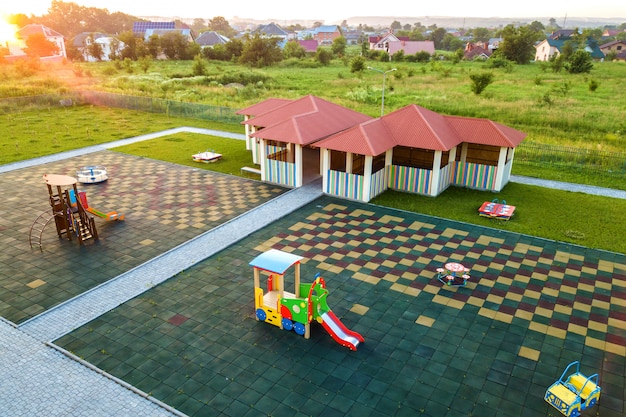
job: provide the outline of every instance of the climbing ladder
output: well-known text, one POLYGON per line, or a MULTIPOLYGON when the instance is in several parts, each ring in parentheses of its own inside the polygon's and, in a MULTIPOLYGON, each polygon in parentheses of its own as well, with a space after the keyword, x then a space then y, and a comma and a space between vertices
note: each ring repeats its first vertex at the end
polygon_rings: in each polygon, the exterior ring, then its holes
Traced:
MULTIPOLYGON (((94 219, 88 215, 79 198, 77 200, 76 210, 71 210, 69 214, 70 218, 70 228, 76 235, 81 246, 85 240, 92 239, 98 240, 98 237, 94 219)), ((67 192, 67 201, 69 201, 69 192, 67 192)))
POLYGON ((54 217, 48 209, 39 215, 35 220, 31 226, 29 233, 29 243, 32 250, 34 245, 38 246, 41 251, 42 249, 42 238, 43 232, 46 226, 51 222, 54 217))

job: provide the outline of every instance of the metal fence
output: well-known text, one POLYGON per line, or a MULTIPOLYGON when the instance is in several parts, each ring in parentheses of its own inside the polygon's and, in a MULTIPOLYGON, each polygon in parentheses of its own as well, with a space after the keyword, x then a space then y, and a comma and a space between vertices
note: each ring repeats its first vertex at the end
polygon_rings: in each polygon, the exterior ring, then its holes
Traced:
POLYGON ((598 150, 590 150, 571 147, 542 144, 526 141, 519 145, 515 151, 515 164, 530 166, 547 167, 568 170, 573 170, 593 174, 600 174, 614 176, 626 176, 626 153, 620 153, 598 150))
POLYGON ((61 106, 70 106, 74 103, 76 96, 70 93, 71 94, 59 95, 54 95, 50 94, 20 97, 5 98, 0 100, 0 114, 6 114, 17 113, 34 109, 45 107, 45 108, 61 106))
POLYGON ((236 113, 237 109, 226 107, 195 103, 182 102, 157 98, 133 96, 91 91, 82 91, 78 93, 80 102, 96 105, 165 114, 172 117, 177 117, 198 119, 225 122, 241 122, 244 118, 236 113))

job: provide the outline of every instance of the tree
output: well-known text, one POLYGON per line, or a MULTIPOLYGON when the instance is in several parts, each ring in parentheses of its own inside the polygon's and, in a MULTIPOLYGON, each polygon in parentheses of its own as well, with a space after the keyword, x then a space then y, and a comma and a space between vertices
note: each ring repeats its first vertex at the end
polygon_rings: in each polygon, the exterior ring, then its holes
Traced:
POLYGON ((157 58, 161 52, 161 42, 160 37, 156 34, 152 34, 145 42, 145 46, 149 56, 153 58, 157 58))
POLYGON ((207 24, 205 20, 206 19, 199 18, 195 18, 194 17, 192 25, 191 23, 191 29, 197 32, 201 32, 207 28, 207 24))
POLYGON ((282 60, 282 52, 278 44, 279 38, 263 38, 258 32, 252 36, 247 36, 243 45, 243 49, 239 61, 240 63, 249 65, 255 67, 261 67, 270 66, 282 60))
POLYGON ((238 60, 242 53, 244 45, 242 41, 238 39, 232 39, 224 45, 226 50, 226 55, 229 61, 234 61, 238 60))
POLYGON ((306 50, 298 41, 292 40, 285 44, 283 51, 283 56, 285 59, 292 58, 298 58, 298 59, 306 57, 306 50))
POLYGON ((332 53, 336 56, 344 56, 347 45, 347 42, 345 37, 344 36, 340 36, 334 39, 331 47, 332 53))
POLYGON ((471 91, 475 93, 476 95, 480 95, 484 90, 487 86, 493 82, 493 74, 489 72, 485 72, 477 74, 470 74, 469 76, 472 82, 471 87, 471 91))
POLYGON ((482 27, 479 27, 472 29, 472 33, 473 39, 476 42, 486 42, 492 37, 492 33, 489 29, 482 27))
POLYGON ((391 24, 390 28, 395 31, 402 29, 402 25, 400 21, 394 20, 391 24))
POLYGON ((164 34, 160 39, 162 51, 167 58, 174 60, 178 59, 181 60, 190 59, 195 55, 191 55, 189 48, 190 44, 186 36, 179 32, 175 31, 171 31, 164 34))
POLYGON ((442 41, 441 45, 441 49, 448 51, 455 51, 459 49, 459 48, 463 49, 465 45, 465 42, 450 33, 446 33, 442 41))
POLYGON ((527 64, 533 59, 535 51, 534 43, 539 39, 537 33, 532 31, 529 26, 522 26, 518 28, 511 24, 505 27, 501 34, 503 40, 498 48, 497 53, 505 58, 518 64, 527 64))
POLYGON ((542 34, 545 33, 546 29, 544 25, 540 22, 538 21, 534 21, 529 24, 529 29, 530 27, 531 31, 542 34))
POLYGON ((363 72, 366 67, 366 62, 364 57, 362 56, 356 56, 352 58, 351 63, 351 71, 352 73, 359 72, 363 72))
POLYGON ((119 40, 125 44, 125 46, 120 53, 120 58, 124 59, 129 58, 127 59, 135 60, 139 57, 137 53, 138 45, 143 42, 143 39, 135 37, 132 31, 126 31, 118 35, 119 40))
POLYGON ((443 49, 442 47, 442 43, 444 38, 447 33, 447 31, 443 28, 438 28, 431 32, 430 39, 430 40, 434 42, 434 45, 435 49, 443 49))
POLYGON ((318 49, 315 56, 316 60, 322 64, 323 65, 327 65, 331 62, 333 55, 331 51, 327 48, 318 48, 318 49))
POLYGON ((43 57, 55 55, 59 52, 59 48, 55 43, 48 40, 43 33, 36 33, 29 36, 26 40, 26 48, 24 48, 24 52, 31 57, 43 57))
POLYGON ((221 34, 229 38, 234 37, 237 32, 231 27, 229 23, 223 16, 217 16, 209 20, 208 29, 221 34))
POLYGON ((87 53, 97 61, 102 61, 104 53, 102 45, 99 43, 95 42, 95 38, 92 33, 86 39, 87 43, 87 53))
POLYGON ((582 49, 578 49, 580 50, 575 51, 565 64, 565 67, 568 72, 572 74, 589 73, 593 67, 593 61, 590 53, 582 49))

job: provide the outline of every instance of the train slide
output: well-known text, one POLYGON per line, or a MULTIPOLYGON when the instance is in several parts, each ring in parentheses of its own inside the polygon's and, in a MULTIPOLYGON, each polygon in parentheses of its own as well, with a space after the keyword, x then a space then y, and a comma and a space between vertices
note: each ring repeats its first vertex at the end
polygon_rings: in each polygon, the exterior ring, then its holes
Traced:
POLYGON ((354 351, 356 351, 359 344, 360 343, 364 342, 364 338, 358 333, 348 329, 332 311, 329 309, 319 315, 322 320, 321 324, 337 343, 354 351))

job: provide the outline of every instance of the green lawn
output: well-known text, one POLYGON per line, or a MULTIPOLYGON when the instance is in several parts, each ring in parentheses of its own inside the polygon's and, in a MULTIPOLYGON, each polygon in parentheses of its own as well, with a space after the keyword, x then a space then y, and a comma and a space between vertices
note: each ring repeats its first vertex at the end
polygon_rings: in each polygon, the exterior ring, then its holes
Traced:
MULTIPOLYGON (((392 191, 388 191, 373 200, 374 204, 476 224, 578 245, 622 253, 626 253, 626 240, 618 238, 608 230, 626 230, 626 200, 608 198, 513 183, 509 183, 501 193, 491 193, 463 188, 451 187, 438 197, 427 197, 392 191), (494 198, 503 199, 518 208, 512 220, 504 221, 485 218, 478 215, 478 209, 483 202, 494 198)), ((116 151, 187 165, 234 175, 241 175, 257 178, 254 174, 241 174, 240 168, 253 163, 243 141, 186 133, 163 137, 114 149, 116 151), (204 164, 193 162, 190 155, 210 148, 224 155, 224 159, 216 163, 204 164)))

